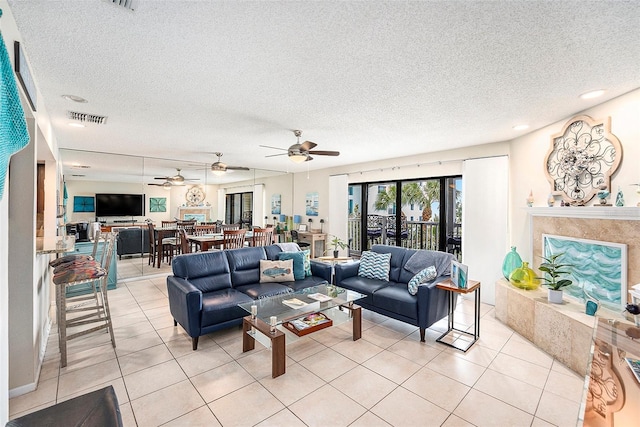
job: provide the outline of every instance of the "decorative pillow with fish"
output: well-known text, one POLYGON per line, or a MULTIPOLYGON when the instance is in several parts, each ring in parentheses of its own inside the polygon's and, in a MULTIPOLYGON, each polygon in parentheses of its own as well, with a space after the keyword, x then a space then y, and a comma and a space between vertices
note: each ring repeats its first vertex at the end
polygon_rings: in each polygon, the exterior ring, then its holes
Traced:
POLYGON ((264 260, 260 260, 260 283, 275 282, 285 282, 294 281, 293 266, 293 259, 277 261, 264 260))

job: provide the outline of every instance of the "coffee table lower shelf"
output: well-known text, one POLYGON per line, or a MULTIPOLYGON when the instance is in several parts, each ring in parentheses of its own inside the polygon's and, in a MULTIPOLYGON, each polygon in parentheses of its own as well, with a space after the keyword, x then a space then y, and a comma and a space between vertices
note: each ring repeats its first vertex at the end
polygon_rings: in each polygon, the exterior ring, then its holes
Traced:
MULTIPOLYGON (((252 351, 255 347, 255 343, 256 339, 253 334, 260 333, 268 338, 271 344, 272 360, 272 378, 275 378, 286 373, 286 364, 285 333, 277 329, 272 333, 270 325, 258 318, 252 319, 250 315, 243 318, 243 352, 252 351), (252 334, 252 328, 255 328, 252 334)), ((353 304, 341 305, 340 307, 349 311, 352 318, 353 330, 353 340, 355 341, 361 338, 362 332, 362 311, 360 306, 353 304)), ((311 331, 306 334, 331 326, 333 322, 328 322, 317 326, 311 331)), ((296 335, 307 335, 301 334, 297 331, 296 335)), ((283 322, 283 327, 286 327, 283 322)))

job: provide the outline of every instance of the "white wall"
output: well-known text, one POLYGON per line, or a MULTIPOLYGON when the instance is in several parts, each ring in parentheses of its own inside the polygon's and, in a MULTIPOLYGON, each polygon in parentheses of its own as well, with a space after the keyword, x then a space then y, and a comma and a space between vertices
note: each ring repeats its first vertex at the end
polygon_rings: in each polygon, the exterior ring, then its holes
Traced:
MULTIPOLYGON (((550 185, 544 176, 544 160, 551 143, 551 136, 559 133, 568 121, 574 116, 585 114, 596 120, 611 117, 611 132, 622 142, 623 158, 618 170, 613 176, 611 182, 613 197, 618 188, 622 188, 627 206, 635 206, 640 200, 640 195, 636 192, 638 187, 631 184, 640 183, 640 172, 636 164, 640 156, 640 89, 590 109, 573 114, 565 119, 513 140, 511 144, 511 164, 510 171, 511 193, 510 213, 511 221, 511 245, 515 245, 519 253, 525 261, 532 261, 530 234, 530 226, 526 209, 526 198, 532 190, 536 207, 547 206, 546 201, 550 191, 550 185)), ((598 204, 596 197, 588 205, 598 204)))

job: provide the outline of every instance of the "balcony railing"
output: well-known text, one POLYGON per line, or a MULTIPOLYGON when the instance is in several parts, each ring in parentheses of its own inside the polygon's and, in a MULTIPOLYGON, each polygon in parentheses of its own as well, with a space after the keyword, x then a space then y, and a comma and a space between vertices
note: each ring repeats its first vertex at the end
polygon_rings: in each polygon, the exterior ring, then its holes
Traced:
MULTIPOLYGON (((440 223, 428 221, 407 221, 406 228, 401 231, 401 246, 407 248, 416 249, 439 250, 440 246, 439 238, 439 234, 440 223)), ((357 254, 368 248, 361 248, 361 242, 362 228, 360 218, 350 218, 348 222, 348 235, 350 252, 357 254)), ((365 231, 370 247, 375 244, 385 244, 396 245, 395 235, 389 232, 389 228, 385 227, 384 222, 381 228, 376 227, 365 231)), ((446 244, 447 251, 460 255, 461 249, 460 245, 461 237, 461 224, 455 224, 453 228, 453 232, 448 238, 446 244)))

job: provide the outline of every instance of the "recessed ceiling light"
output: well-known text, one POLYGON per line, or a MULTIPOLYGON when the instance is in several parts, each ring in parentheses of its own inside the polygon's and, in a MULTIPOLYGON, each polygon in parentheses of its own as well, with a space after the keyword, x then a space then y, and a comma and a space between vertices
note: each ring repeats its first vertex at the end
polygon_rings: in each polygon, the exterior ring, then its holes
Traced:
POLYGON ((529 128, 529 125, 525 124, 521 124, 519 125, 513 126, 513 130, 519 131, 521 130, 525 130, 529 128))
POLYGON ((81 103, 86 103, 89 102, 85 99, 79 96, 74 95, 70 95, 66 94, 68 95, 62 95, 63 98, 70 101, 81 103))
POLYGON ((78 123, 68 123, 68 125, 73 127, 84 128, 85 126, 84 124, 78 123))
POLYGON ((580 98, 585 99, 590 99, 598 97, 604 94, 605 90, 595 90, 580 95, 580 98))

